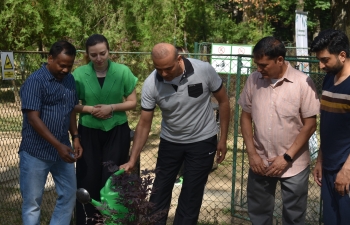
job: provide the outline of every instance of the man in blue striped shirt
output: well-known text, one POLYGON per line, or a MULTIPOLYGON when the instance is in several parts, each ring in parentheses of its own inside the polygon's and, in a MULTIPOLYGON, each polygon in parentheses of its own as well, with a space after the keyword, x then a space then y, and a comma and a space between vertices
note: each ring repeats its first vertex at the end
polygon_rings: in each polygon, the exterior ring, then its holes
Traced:
POLYGON ((53 44, 50 50, 48 60, 40 69, 31 74, 21 87, 20 93, 22 104, 23 119, 22 136, 21 144, 19 149, 20 161, 20 187, 23 200, 22 209, 22 217, 24 225, 33 225, 40 224, 40 208, 43 193, 48 173, 52 173, 58 195, 57 202, 49 225, 69 225, 75 204, 76 182, 74 163, 82 154, 82 148, 80 144, 77 129, 75 113, 73 111, 75 105, 78 104, 74 79, 70 72, 72 68, 75 58, 76 50, 74 46, 68 42, 64 41, 60 41, 53 44), (72 148, 69 139, 68 129, 72 135, 74 150, 72 148))

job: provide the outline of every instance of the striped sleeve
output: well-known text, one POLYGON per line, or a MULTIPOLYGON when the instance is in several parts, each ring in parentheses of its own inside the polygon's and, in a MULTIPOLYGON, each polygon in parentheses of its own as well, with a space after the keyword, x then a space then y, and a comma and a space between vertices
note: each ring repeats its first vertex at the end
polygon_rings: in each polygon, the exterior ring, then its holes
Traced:
POLYGON ((341 113, 349 113, 350 111, 350 95, 346 94, 334 93, 327 91, 324 90, 322 93, 321 106, 321 110, 328 111, 326 112, 341 113))

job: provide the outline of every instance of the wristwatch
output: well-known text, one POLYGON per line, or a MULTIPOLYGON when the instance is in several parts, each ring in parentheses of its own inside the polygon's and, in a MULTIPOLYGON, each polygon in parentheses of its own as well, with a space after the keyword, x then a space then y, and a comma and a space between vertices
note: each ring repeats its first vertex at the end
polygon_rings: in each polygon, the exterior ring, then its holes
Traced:
POLYGON ((289 162, 293 162, 293 160, 290 155, 289 156, 286 152, 283 156, 286 161, 289 162))
POLYGON ((77 138, 81 139, 81 136, 78 134, 74 134, 73 136, 72 134, 72 139, 73 141, 76 137, 77 138))

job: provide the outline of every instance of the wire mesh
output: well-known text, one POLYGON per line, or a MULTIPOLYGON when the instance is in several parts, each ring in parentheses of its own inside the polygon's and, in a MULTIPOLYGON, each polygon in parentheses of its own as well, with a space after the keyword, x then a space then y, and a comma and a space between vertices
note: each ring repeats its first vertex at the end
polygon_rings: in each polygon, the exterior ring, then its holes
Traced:
MULTIPOLYGON (((202 225, 219 224, 250 224, 247 212, 247 197, 246 188, 249 165, 239 124, 239 115, 240 109, 237 103, 238 98, 248 75, 255 69, 250 60, 247 65, 247 55, 243 63, 240 57, 235 56, 235 60, 231 60, 232 65, 240 70, 238 74, 234 71, 231 75, 221 71, 228 71, 223 67, 231 65, 212 64, 222 78, 227 89, 231 107, 229 132, 227 144, 228 150, 225 161, 218 165, 213 164, 213 168, 209 176, 204 195, 198 223, 202 225)), ((14 52, 16 80, 0 80, 0 130, 1 134, 0 139, 1 148, 0 155, 0 220, 2 224, 22 224, 21 217, 21 197, 19 189, 19 158, 17 153, 21 139, 22 118, 20 101, 18 95, 20 86, 26 78, 46 61, 47 53, 36 53, 14 52)), ((111 60, 127 65, 139 79, 136 89, 139 100, 143 81, 153 69, 153 65, 148 53, 115 53, 111 52, 111 60)), ((161 112, 157 106, 148 140, 140 156, 140 169, 154 169, 156 163, 161 121, 161 112)), ((307 224, 320 224, 321 218, 320 210, 321 208, 320 191, 310 174, 307 219, 307 224)), ((56 201, 55 186, 51 176, 49 176, 46 183, 41 211, 41 224, 48 224, 56 201)), ((302 59, 289 57, 289 60, 293 66, 299 65, 301 60, 310 64, 309 74, 315 82, 320 95, 323 75, 319 70, 317 61, 313 58, 302 59)), ((168 219, 168 224, 172 223, 174 216, 181 185, 174 185, 171 207, 168 219)), ((279 189, 277 189, 276 197, 275 218, 275 224, 281 224, 282 204, 279 189)), ((135 129, 140 113, 140 101, 138 101, 137 109, 128 113, 129 124, 131 129, 135 129)), ((80 51, 76 58, 74 68, 84 63, 84 54, 80 51)), ((194 57, 211 62, 211 55, 194 55, 194 57)), ((316 135, 317 145, 319 144, 319 135, 316 135)), ((215 116, 215 108, 212 115, 215 116)), ((75 224, 73 218, 71 224, 75 224)))

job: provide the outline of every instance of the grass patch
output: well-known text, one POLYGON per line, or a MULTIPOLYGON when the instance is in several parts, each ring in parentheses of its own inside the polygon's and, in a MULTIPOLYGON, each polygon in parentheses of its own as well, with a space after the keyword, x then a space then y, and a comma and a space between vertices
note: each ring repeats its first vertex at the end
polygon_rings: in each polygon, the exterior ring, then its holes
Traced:
MULTIPOLYGON (((1 224, 18 225, 22 225, 21 212, 21 208, 22 200, 20 192, 18 188, 0 186, 0 202, 1 200, 0 209, 0 218, 1 224)), ((54 190, 44 191, 43 199, 41 207, 41 215, 40 224, 47 225, 49 224, 51 217, 56 201, 57 195, 54 190)))
POLYGON ((4 132, 9 131, 14 131, 18 132, 21 131, 22 127, 22 117, 12 117, 6 118, 0 117, 0 130, 4 132))
POLYGON ((225 215, 230 215, 231 213, 231 208, 225 208, 220 211, 225 215))
POLYGON ((21 200, 20 196, 19 189, 13 188, 4 187, 0 187, 0 198, 1 202, 0 207, 0 218, 1 224, 12 224, 14 225, 19 224, 17 225, 22 224, 21 215, 21 200))
POLYGON ((11 90, 4 90, 6 91, 2 90, 0 92, 0 102, 5 102, 3 103, 8 102, 13 103, 15 102, 15 98, 13 90, 9 89, 11 90))

